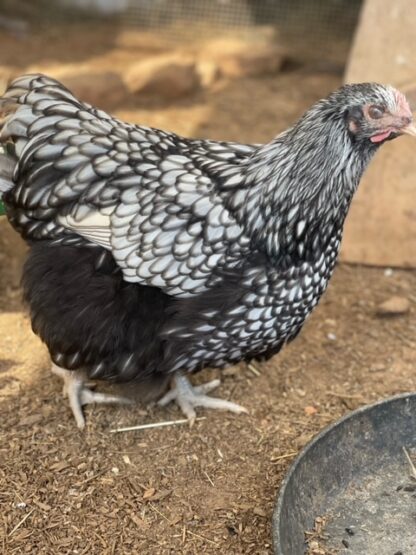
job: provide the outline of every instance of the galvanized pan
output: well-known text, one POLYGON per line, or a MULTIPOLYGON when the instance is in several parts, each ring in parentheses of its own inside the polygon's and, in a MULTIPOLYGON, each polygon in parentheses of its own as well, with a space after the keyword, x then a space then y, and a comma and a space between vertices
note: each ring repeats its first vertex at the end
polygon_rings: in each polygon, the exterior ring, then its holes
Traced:
POLYGON ((316 530, 316 522, 325 523, 319 537, 313 538, 325 552, 353 555, 416 555, 416 471, 412 465, 416 463, 416 394, 409 392, 354 411, 324 430, 305 447, 294 462, 282 484, 273 516, 273 542, 276 555, 303 555, 309 551, 305 538, 312 535, 304 533, 316 530))

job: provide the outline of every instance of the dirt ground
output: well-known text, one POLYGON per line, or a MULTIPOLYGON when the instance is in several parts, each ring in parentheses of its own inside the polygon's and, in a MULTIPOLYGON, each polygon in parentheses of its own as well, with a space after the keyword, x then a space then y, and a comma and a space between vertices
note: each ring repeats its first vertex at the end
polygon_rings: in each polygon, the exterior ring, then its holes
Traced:
MULTIPOLYGON (((271 361, 260 366, 258 377, 243 364, 220 372, 213 370, 199 374, 195 381, 204 381, 218 375, 223 379, 218 395, 245 405, 250 414, 237 417, 229 414, 199 411, 206 419, 198 421, 192 429, 186 426, 113 434, 111 428, 180 418, 178 409, 87 407, 87 429, 80 433, 61 394, 61 382, 50 373, 47 352, 30 330, 29 322, 20 301, 17 276, 3 271, 0 282, 0 399, 1 445, 0 462, 1 548, 3 554, 84 554, 197 555, 201 554, 260 555, 271 554, 271 517, 280 482, 298 451, 317 431, 350 410, 389 395, 414 390, 416 275, 412 272, 339 265, 324 298, 297 340, 271 361), (405 296, 411 303, 410 313, 389 319, 377 316, 377 306, 393 295, 405 296)), ((129 98, 116 112, 119 117, 172 130, 188 135, 256 142, 267 140, 294 120, 308 105, 341 83, 339 74, 295 66, 276 76, 230 82, 172 105, 151 106, 129 98)), ((22 41, 0 34, 0 63, 21 69, 34 64, 50 64, 88 55, 104 66, 133 53, 115 45, 106 32, 97 30, 94 42, 89 34, 75 33, 73 50, 55 29, 22 41)), ((0 262, 6 271, 7 257, 0 262)))

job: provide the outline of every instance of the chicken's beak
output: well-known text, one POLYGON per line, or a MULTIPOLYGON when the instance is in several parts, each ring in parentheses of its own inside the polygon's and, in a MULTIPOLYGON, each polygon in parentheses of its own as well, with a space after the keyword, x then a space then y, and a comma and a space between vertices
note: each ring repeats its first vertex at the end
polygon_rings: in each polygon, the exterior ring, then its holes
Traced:
POLYGON ((416 128, 413 124, 409 124, 401 129, 401 133, 410 135, 414 137, 416 137, 416 128))

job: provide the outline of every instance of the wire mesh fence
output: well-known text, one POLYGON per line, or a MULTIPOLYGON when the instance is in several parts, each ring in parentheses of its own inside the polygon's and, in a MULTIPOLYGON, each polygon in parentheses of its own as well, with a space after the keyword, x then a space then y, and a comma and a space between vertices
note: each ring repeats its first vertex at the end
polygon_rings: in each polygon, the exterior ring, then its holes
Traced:
POLYGON ((247 32, 252 33, 260 26, 270 26, 275 28, 284 39, 314 47, 318 53, 325 51, 329 56, 328 41, 341 42, 351 40, 358 18, 362 0, 127 0, 128 4, 122 18, 125 23, 159 31, 179 40, 197 36, 211 35, 215 33, 238 32, 247 32))
POLYGON ((266 27, 277 32, 281 43, 290 43, 291 52, 301 51, 303 56, 332 58, 346 55, 358 18, 362 0, 0 0, 0 15, 21 14, 37 21, 86 21, 109 18, 122 27, 134 27, 154 32, 178 41, 235 33, 253 35, 266 27))
POLYGON ((124 20, 129 23, 166 30, 172 25, 183 24, 182 33, 194 32, 193 24, 209 23, 212 27, 231 28, 242 28, 260 24, 281 24, 296 27, 306 21, 311 28, 318 26, 320 32, 325 31, 330 32, 336 27, 342 27, 346 33, 351 32, 354 28, 362 0, 127 0, 124 20))

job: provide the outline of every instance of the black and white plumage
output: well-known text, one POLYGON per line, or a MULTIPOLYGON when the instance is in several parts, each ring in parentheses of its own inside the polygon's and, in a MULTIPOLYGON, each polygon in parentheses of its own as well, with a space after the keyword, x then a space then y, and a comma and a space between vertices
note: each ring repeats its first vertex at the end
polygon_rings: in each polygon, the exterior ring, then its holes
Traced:
MULTIPOLYGON (((30 307, 33 329, 48 346, 55 368, 84 372, 90 378, 124 382, 164 382, 176 373, 179 387, 183 375, 209 366, 220 367, 242 360, 268 358, 295 337, 327 286, 338 254, 344 220, 361 175, 380 144, 404 132, 412 133, 411 113, 405 98, 393 88, 375 84, 346 85, 312 107, 295 125, 264 146, 185 139, 174 134, 124 123, 79 101, 57 81, 41 75, 27 75, 14 80, 2 98, 3 124, 0 139, 5 148, 0 160, 0 185, 9 220, 31 246, 23 277, 25 297, 30 307)), ((201 403, 187 397, 182 384, 182 399, 176 399, 188 416, 194 418, 194 405, 209 406, 206 395, 201 403)), ((225 402, 223 408, 238 411, 242 408, 225 402)), ((83 416, 71 404, 80 426, 83 416)))

